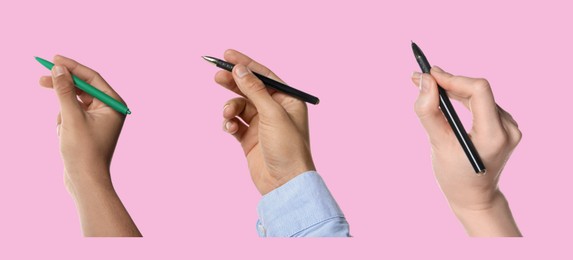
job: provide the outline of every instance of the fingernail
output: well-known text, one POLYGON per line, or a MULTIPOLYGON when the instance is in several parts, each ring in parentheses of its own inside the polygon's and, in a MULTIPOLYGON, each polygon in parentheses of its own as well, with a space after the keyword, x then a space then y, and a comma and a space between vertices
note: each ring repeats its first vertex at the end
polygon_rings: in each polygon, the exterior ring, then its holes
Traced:
POLYGON ((247 67, 243 65, 239 64, 235 66, 235 72, 239 78, 243 78, 243 77, 251 72, 247 67))
POLYGON ((228 104, 226 104, 223 109, 223 110, 224 115, 227 109, 230 105, 228 104))
POLYGON ((225 131, 229 132, 229 130, 232 125, 233 124, 229 121, 228 120, 225 124, 225 131))
POLYGON ((52 70, 53 77, 58 77, 64 74, 64 69, 60 66, 54 66, 52 70))
POLYGON ((416 78, 420 78, 421 73, 416 71, 415 71, 413 72, 412 73, 411 78, 414 78, 412 79, 416 78))
POLYGON ((436 66, 434 66, 431 68, 439 72, 443 72, 445 71, 440 68, 441 67, 436 66))
POLYGON ((429 90, 429 84, 428 80, 423 80, 424 78, 424 74, 421 74, 420 77, 419 88, 421 92, 428 92, 429 90))

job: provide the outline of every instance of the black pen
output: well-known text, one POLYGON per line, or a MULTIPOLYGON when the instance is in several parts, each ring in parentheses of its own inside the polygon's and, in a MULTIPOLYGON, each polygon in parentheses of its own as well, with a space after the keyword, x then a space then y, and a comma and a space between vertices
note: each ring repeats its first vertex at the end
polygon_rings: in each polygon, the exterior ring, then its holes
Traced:
MULTIPOLYGON (((287 85, 264 76, 254 72, 252 73, 263 82, 267 86, 277 90, 304 101, 315 105, 319 103, 319 99, 314 96, 291 87, 287 85)), ((231 72, 235 65, 231 63, 213 57, 207 56, 202 56, 202 58, 209 62, 214 64, 220 68, 231 72)))
MULTIPOLYGON (((441 110, 445 116, 455 135, 462 147, 477 175, 478 174, 486 174, 486 169, 474 145, 470 139, 450 101, 445 90, 440 86, 438 84, 440 107, 441 110)), ((412 41, 412 48, 416 59, 423 73, 430 73, 431 66, 420 48, 412 41)))

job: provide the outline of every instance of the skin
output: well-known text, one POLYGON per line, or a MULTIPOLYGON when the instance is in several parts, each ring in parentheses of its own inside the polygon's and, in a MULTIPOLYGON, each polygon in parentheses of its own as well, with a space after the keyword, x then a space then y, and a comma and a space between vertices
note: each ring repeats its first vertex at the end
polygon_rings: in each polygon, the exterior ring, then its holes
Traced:
POLYGON ((224 54, 224 60, 236 64, 232 73, 227 71, 219 71, 215 76, 215 82, 241 96, 230 100, 225 103, 223 110, 223 129, 237 139, 241 146, 247 159, 251 177, 258 191, 263 195, 279 187, 298 175, 307 171, 315 170, 310 148, 308 117, 306 104, 300 100, 279 92, 266 88, 264 84, 251 73, 253 71, 278 81, 284 82, 269 69, 245 55, 235 50, 227 50, 224 54))
POLYGON ((435 66, 431 70, 430 74, 413 73, 412 78, 413 83, 421 89, 415 104, 415 109, 420 121, 428 134, 431 146, 432 163, 435 177, 451 208, 470 236, 488 237, 509 236, 522 236, 513 217, 508 203, 498 185, 503 168, 521 139, 522 135, 516 122, 511 115, 496 104, 490 85, 486 80, 452 75, 435 66), (445 89, 449 97, 460 102, 471 111, 473 119, 473 126, 469 134, 487 169, 487 174, 482 176, 476 175, 453 132, 439 108, 438 89, 438 84, 445 89))
POLYGON ((116 193, 111 180, 110 169, 113 154, 124 122, 125 117, 100 101, 83 92, 75 87, 71 77, 71 73, 114 98, 122 102, 121 98, 105 81, 97 72, 70 59, 62 56, 54 56, 54 65, 51 76, 44 76, 40 78, 40 85, 54 90, 59 101, 60 107, 60 113, 57 118, 57 127, 61 154, 64 164, 64 182, 67 189, 74 200, 79 213, 83 236, 142 236, 116 193))

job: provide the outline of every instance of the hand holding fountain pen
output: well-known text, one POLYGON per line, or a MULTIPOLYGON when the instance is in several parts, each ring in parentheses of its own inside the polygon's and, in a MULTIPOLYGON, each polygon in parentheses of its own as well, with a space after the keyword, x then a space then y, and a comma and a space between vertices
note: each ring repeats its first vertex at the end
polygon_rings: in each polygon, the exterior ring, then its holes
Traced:
MULTIPOLYGON (((267 86, 277 90, 304 101, 315 105, 319 103, 319 99, 314 96, 291 87, 287 85, 264 76, 254 72, 252 73, 263 82, 267 86)), ((231 72, 235 65, 231 63, 213 57, 207 56, 202 56, 202 58, 209 62, 214 64, 218 67, 225 70, 231 72)))
MULTIPOLYGON (((476 173, 476 174, 481 175, 486 173, 486 169, 479 155, 461 122, 448 97, 446 92, 442 87, 438 85, 440 108, 442 112, 445 116, 455 135, 462 147, 464 151, 476 173)), ((423 73, 430 73, 431 66, 420 48, 412 41, 412 48, 416 59, 423 73)))

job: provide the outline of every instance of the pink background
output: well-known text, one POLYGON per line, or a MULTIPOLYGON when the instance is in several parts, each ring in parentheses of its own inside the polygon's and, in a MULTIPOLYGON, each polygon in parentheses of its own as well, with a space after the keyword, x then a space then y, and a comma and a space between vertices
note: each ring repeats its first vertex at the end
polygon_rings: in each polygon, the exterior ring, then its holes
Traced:
POLYGON ((571 188, 571 108, 572 6, 554 0, 536 3, 493 1, 465 4, 454 1, 339 1, 308 1, 276 3, 269 1, 163 1, 155 3, 104 1, 83 4, 78 1, 13 1, 0 3, 2 99, 0 186, 0 259, 45 258, 53 254, 76 259, 128 258, 173 259, 235 259, 243 255, 247 259, 356 258, 389 259, 430 257, 476 259, 504 257, 569 258, 572 254, 564 247, 572 231, 571 188), (200 59, 201 54, 220 57, 226 48, 237 48, 270 67, 292 85, 320 97, 321 104, 310 108, 313 153, 316 165, 350 221, 353 239, 260 240, 255 233, 256 205, 260 197, 250 180, 244 158, 237 142, 221 130, 223 103, 235 96, 212 82, 217 69, 200 59), (410 82, 410 73, 418 68, 409 47, 412 39, 424 49, 431 63, 457 74, 489 78, 498 102, 515 117, 525 137, 505 169, 501 184, 525 239, 469 239, 451 212, 432 175, 427 139, 412 109, 418 91, 410 82), (54 93, 38 86, 38 78, 49 73, 32 58, 36 55, 50 59, 55 54, 67 55, 99 71, 129 104, 134 114, 128 117, 114 159, 112 173, 116 189, 146 238, 140 239, 82 239, 74 204, 64 188, 56 132, 56 117, 59 108, 54 93))

